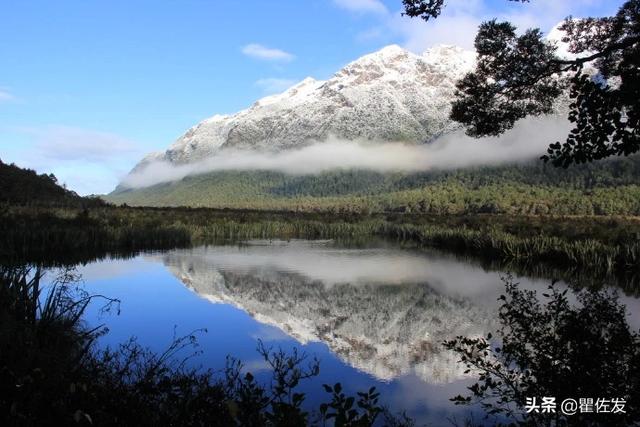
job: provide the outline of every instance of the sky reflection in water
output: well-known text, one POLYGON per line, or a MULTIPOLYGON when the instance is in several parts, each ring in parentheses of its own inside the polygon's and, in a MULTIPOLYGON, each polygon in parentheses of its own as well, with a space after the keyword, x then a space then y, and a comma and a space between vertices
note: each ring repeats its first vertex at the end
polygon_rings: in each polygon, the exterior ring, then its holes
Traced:
MULTIPOLYGON (((95 305, 86 315, 90 324, 105 323, 111 331, 100 340, 100 345, 116 345, 134 336, 145 346, 160 352, 169 345, 174 333, 179 336, 204 327, 209 332, 200 334, 198 341, 203 354, 192 360, 196 365, 221 370, 227 355, 237 357, 260 379, 268 378, 269 371, 255 350, 258 338, 271 346, 287 349, 298 347, 321 360, 320 378, 302 386, 311 403, 326 398, 319 384, 342 382, 348 392, 367 389, 374 384, 382 393, 385 403, 422 421, 440 425, 453 414, 464 415, 447 398, 462 392, 469 379, 465 379, 455 357, 440 348, 441 341, 458 334, 469 335, 485 334, 495 327, 496 299, 503 289, 499 272, 487 272, 476 265, 434 252, 404 250, 386 245, 364 248, 342 248, 330 241, 254 241, 236 245, 203 247, 142 256, 127 260, 107 260, 79 267, 87 290, 122 300, 120 315, 101 315, 95 305)), ((527 288, 546 289, 547 281, 517 278, 527 288)), ((623 297, 632 312, 638 313, 639 300, 623 297)), ((631 324, 639 323, 636 315, 631 324)))

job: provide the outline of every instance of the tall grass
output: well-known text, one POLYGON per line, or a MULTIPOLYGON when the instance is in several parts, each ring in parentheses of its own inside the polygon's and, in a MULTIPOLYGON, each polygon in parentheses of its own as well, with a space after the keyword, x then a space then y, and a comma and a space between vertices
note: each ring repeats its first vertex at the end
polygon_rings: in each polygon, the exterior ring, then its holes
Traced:
POLYGON ((541 264, 571 270, 592 273, 598 276, 640 274, 640 222, 635 219, 553 218, 482 215, 477 216, 337 215, 197 209, 112 208, 90 210, 14 210, 4 213, 0 227, 3 239, 0 243, 0 258, 4 263, 25 261, 54 262, 72 264, 107 255, 128 255, 143 250, 156 250, 254 238, 361 239, 380 237, 419 247, 430 247, 523 267, 541 264))
POLYGON ((460 252, 473 253, 484 257, 511 262, 547 263, 558 266, 568 266, 593 271, 609 273, 628 271, 638 271, 640 267, 640 243, 636 241, 614 245, 601 242, 595 239, 573 240, 541 234, 528 237, 518 236, 493 228, 488 230, 476 230, 464 228, 450 228, 434 226, 418 226, 411 224, 383 224, 378 231, 380 235, 417 242, 419 245, 440 248, 460 252))
MULTIPOLYGON (((50 285, 40 286, 45 271, 38 267, 0 267, 0 426, 40 426, 81 425, 104 426, 125 425, 150 426, 233 426, 237 425, 276 426, 323 424, 332 418, 352 414, 356 426, 371 427, 377 418, 401 427, 412 425, 409 419, 392 415, 378 404, 378 394, 374 389, 352 398, 358 409, 344 405, 346 397, 338 384, 331 389, 330 401, 322 406, 332 410, 316 411, 316 421, 303 406, 305 395, 297 390, 299 384, 318 375, 320 366, 316 360, 308 361, 306 355, 295 350, 289 354, 259 345, 258 352, 273 371, 272 381, 263 385, 244 369, 243 363, 230 357, 220 377, 214 377, 213 372, 185 368, 185 362, 193 353, 184 356, 184 350, 192 351, 196 338, 193 333, 183 337, 175 337, 172 343, 164 352, 156 353, 141 347, 132 339, 113 349, 99 350, 92 344, 99 335, 107 332, 100 326, 90 329, 83 322, 83 314, 90 302, 104 296, 87 294, 75 285, 79 279, 71 270, 63 270, 50 285)), ((106 308, 112 307, 117 301, 106 298, 106 308)))

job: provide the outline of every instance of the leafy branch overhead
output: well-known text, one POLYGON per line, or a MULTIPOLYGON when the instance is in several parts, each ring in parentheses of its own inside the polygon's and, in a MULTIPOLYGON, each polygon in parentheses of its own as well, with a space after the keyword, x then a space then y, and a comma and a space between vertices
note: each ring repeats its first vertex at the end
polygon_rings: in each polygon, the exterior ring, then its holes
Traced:
MULTIPOLYGON (((401 0, 405 9, 404 15, 411 17, 419 17, 424 20, 427 21, 432 18, 437 18, 441 13, 442 9, 445 5, 445 0, 401 0)), ((515 2, 529 2, 529 0, 508 0, 515 2)))
MULTIPOLYGON (((570 17, 560 26, 570 57, 559 57, 556 44, 544 39, 540 29, 529 29, 519 36, 511 23, 492 20, 481 24, 475 40, 475 46, 478 56, 477 68, 458 82, 456 98, 452 106, 451 118, 465 125, 467 134, 476 137, 499 135, 514 126, 515 122, 525 117, 551 113, 556 99, 565 92, 570 98, 568 117, 573 126, 565 142, 552 142, 543 158, 556 166, 567 167, 573 163, 583 163, 618 155, 627 156, 640 150, 640 0, 627 0, 613 17, 574 19, 570 17)), ((427 20, 440 16, 444 0, 403 0, 406 15, 427 20)))

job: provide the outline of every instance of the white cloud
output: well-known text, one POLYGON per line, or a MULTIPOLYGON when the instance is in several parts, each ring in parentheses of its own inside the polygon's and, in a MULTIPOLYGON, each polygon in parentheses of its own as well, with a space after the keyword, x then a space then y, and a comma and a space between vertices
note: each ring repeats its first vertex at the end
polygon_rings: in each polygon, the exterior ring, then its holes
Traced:
MULTIPOLYGON (((407 49, 416 53, 420 53, 433 46, 441 44, 452 44, 468 49, 473 48, 473 43, 478 26, 485 18, 482 11, 487 9, 484 0, 449 0, 439 17, 426 22, 421 19, 402 16, 402 10, 391 12, 384 8, 384 13, 380 8, 378 13, 379 23, 367 30, 359 33, 356 37, 358 41, 371 41, 377 38, 385 43, 398 42, 407 49)), ((348 3, 359 3, 354 0, 339 0, 348 3)))
POLYGON ((297 80, 281 78, 264 78, 256 81, 255 85, 261 88, 265 94, 273 94, 280 93, 286 90, 297 83, 299 81, 297 80))
POLYGON ((437 19, 426 22, 422 20, 414 18, 410 18, 397 14, 389 19, 385 24, 391 32, 400 36, 403 41, 402 44, 406 49, 417 53, 421 53, 433 46, 441 44, 446 44, 459 46, 468 49, 473 49, 474 40, 479 26, 482 20, 474 16, 465 14, 449 16, 444 14, 437 19))
POLYGON ((139 155, 140 151, 132 141, 111 133, 66 126, 51 126, 43 129, 33 129, 29 132, 36 137, 36 148, 41 156, 52 160, 73 161, 77 160, 95 163, 101 163, 112 159, 139 155))
POLYGON ((16 97, 10 92, 8 88, 0 87, 0 103, 5 102, 10 102, 16 100, 16 97))
POLYGON ((288 52, 278 49, 273 48, 269 48, 259 44, 254 43, 246 45, 242 49, 242 53, 248 56, 259 59, 271 61, 283 61, 287 62, 292 60, 296 57, 294 55, 288 52))
POLYGON ((547 31, 559 22, 565 19, 568 15, 573 14, 581 15, 579 11, 584 7, 594 2, 591 0, 575 0, 570 2, 566 1, 548 0, 537 0, 529 4, 525 4, 506 13, 499 14, 495 17, 499 20, 508 20, 521 30, 533 27, 540 27, 543 31, 547 31))
POLYGON ((111 133, 75 127, 55 125, 35 128, 13 128, 16 132, 25 135, 30 139, 14 157, 18 165, 35 169, 41 173, 54 173, 61 183, 66 183, 68 188, 82 195, 108 193, 145 152, 136 143, 121 136, 111 133))
POLYGON ((333 0, 335 4, 339 7, 353 12, 362 13, 370 13, 384 15, 389 13, 386 7, 381 1, 377 0, 333 0))
POLYGON ((224 150, 214 156, 195 163, 176 165, 164 161, 154 162, 126 177, 121 184, 134 188, 144 187, 160 183, 180 180, 187 176, 214 171, 237 170, 275 170, 291 174, 313 174, 334 169, 365 169, 383 172, 400 171, 412 172, 514 162, 537 158, 544 154, 549 144, 565 137, 569 129, 568 121, 555 117, 525 119, 518 122, 514 128, 499 137, 477 139, 466 136, 458 132, 447 135, 429 144, 411 145, 400 143, 373 143, 369 141, 346 141, 333 138, 297 149, 275 152, 267 152, 251 150, 224 150))

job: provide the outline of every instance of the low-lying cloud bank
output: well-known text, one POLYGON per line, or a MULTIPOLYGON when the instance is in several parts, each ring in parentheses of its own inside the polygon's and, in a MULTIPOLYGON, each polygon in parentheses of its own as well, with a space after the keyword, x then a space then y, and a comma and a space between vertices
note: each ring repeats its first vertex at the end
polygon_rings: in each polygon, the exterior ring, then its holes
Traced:
POLYGON ((187 176, 217 171, 242 170, 271 170, 297 175, 315 174, 336 169, 364 169, 386 172, 400 171, 409 172, 462 168, 471 166, 494 165, 522 161, 539 157, 544 154, 549 144, 565 138, 570 128, 569 124, 565 119, 545 117, 522 120, 511 130, 499 137, 476 139, 465 136, 462 132, 451 133, 427 144, 415 145, 400 143, 373 143, 369 141, 346 141, 333 138, 295 149, 277 152, 265 152, 250 150, 223 150, 211 158, 193 163, 176 165, 165 161, 152 162, 125 177, 120 185, 127 188, 140 188, 183 179, 187 176))

